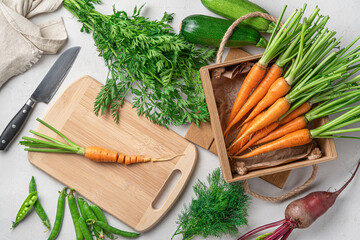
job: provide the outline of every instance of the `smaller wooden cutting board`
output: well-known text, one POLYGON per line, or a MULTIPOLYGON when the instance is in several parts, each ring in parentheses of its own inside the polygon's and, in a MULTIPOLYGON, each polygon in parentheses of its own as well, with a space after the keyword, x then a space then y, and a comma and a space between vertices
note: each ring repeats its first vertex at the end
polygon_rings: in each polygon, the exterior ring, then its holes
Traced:
MULTIPOLYGON (((184 188, 195 165, 197 158, 197 151, 195 146, 174 132, 163 127, 157 126, 144 117, 138 117, 136 111, 129 102, 126 102, 120 112, 120 122, 118 126, 108 114, 97 118, 93 112, 93 103, 102 85, 91 77, 85 75, 68 87, 52 106, 43 120, 59 130, 70 139, 82 147, 93 146, 100 146, 129 155, 144 155, 157 158, 181 155, 168 162, 152 162, 132 165, 128 166, 110 163, 97 163, 75 154, 62 154, 29 152, 28 157, 31 163, 69 187, 75 188, 78 193, 136 230, 141 232, 149 229, 162 218, 174 203, 184 188), (181 176, 162 205, 157 209, 155 205, 172 174, 181 172, 181 176)), ((43 125, 39 125, 37 131, 60 140, 62 139, 43 125)))

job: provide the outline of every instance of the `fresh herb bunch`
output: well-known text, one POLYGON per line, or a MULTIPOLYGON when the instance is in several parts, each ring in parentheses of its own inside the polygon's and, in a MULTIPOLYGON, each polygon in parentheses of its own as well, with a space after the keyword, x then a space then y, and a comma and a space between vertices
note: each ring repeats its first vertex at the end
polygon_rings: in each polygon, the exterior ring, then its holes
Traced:
POLYGON ((235 235, 238 232, 237 227, 247 225, 247 211, 249 204, 249 197, 244 192, 243 186, 241 182, 233 183, 226 183, 222 177, 219 168, 216 169, 207 177, 208 187, 205 183, 198 180, 193 188, 197 199, 193 199, 189 206, 184 205, 184 209, 178 217, 177 223, 178 227, 172 238, 177 235, 182 234, 183 239, 191 239, 197 235, 204 238, 211 236, 220 237, 225 234, 235 235))
POLYGON ((100 4, 101 0, 64 0, 64 5, 83 25, 81 31, 93 32, 93 36, 99 55, 103 57, 109 70, 106 83, 98 94, 94 106, 95 114, 104 114, 110 110, 115 121, 119 123, 119 111, 128 93, 133 93, 133 107, 136 107, 139 115, 144 115, 155 123, 162 125, 181 125, 187 122, 193 122, 197 124, 201 121, 207 121, 209 117, 199 74, 199 68, 205 65, 214 58, 215 49, 201 48, 195 49, 194 45, 189 43, 180 36, 174 33, 172 28, 169 24, 173 18, 173 14, 164 13, 163 18, 159 21, 151 21, 147 18, 140 16, 141 8, 135 8, 132 17, 123 11, 117 11, 114 7, 112 15, 104 15, 94 10, 94 4, 100 4))

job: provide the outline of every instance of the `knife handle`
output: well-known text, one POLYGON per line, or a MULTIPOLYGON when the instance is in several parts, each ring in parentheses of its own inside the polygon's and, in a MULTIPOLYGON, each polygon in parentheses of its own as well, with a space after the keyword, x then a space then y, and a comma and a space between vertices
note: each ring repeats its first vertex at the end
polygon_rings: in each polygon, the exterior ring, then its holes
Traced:
POLYGON ((36 102, 32 101, 34 100, 29 99, 8 124, 3 132, 0 137, 0 150, 6 150, 9 145, 13 141, 25 124, 26 121, 30 115, 36 102))

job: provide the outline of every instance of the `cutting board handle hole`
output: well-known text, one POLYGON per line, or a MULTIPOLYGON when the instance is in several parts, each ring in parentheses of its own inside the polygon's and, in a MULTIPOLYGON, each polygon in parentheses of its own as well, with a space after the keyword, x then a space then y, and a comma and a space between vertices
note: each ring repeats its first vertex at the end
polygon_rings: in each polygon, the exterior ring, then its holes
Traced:
POLYGON ((170 194, 178 182, 182 175, 181 171, 177 169, 175 169, 170 175, 165 183, 162 187, 160 191, 154 200, 152 204, 152 207, 155 209, 160 209, 163 205, 170 194))

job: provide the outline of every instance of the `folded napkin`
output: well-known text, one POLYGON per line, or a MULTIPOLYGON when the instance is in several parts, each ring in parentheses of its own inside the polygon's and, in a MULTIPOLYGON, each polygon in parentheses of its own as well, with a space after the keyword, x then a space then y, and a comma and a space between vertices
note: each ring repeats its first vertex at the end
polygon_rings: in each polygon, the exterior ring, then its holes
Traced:
POLYGON ((24 72, 37 62, 43 54, 55 54, 58 50, 65 42, 67 38, 66 30, 62 18, 57 19, 38 25, 34 24, 28 19, 38 14, 55 11, 60 5, 63 0, 0 0, 0 88, 9 79, 14 76, 24 72))

